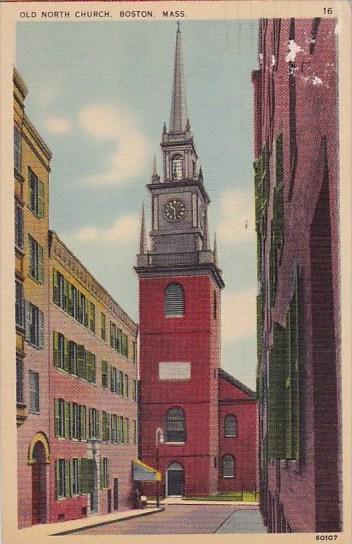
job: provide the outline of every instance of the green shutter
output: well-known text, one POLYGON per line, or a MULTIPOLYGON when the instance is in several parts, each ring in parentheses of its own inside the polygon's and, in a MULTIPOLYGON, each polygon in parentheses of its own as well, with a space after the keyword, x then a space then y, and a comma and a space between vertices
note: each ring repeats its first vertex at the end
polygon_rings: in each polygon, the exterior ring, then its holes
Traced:
POLYGON ((59 497, 60 483, 60 469, 59 462, 57 459, 55 462, 55 472, 56 476, 55 481, 55 491, 56 499, 60 498, 59 497))
POLYGON ((70 497, 72 494, 72 488, 71 483, 72 485, 71 476, 71 466, 70 460, 65 460, 65 497, 70 497))
POLYGON ((74 312, 73 311, 73 287, 71 283, 69 282, 67 282, 68 286, 68 310, 67 310, 70 315, 73 316, 74 312))
POLYGON ((71 422, 70 417, 71 413, 70 403, 65 401, 64 406, 65 428, 65 432, 64 434, 65 438, 71 438, 71 422))
POLYGON ((55 304, 59 304, 59 288, 58 273, 54 268, 53 273, 53 301, 55 304))
POLYGON ((78 345, 77 348, 77 370, 78 376, 85 379, 86 377, 86 351, 83 345, 78 345))
POLYGON ((67 372, 71 372, 71 367, 70 352, 70 348, 68 339, 65 336, 64 339, 64 368, 67 372))
POLYGON ((56 437, 60 436, 60 426, 61 428, 60 421, 61 421, 60 414, 60 406, 59 399, 55 399, 54 401, 55 427, 55 435, 56 437))
POLYGON ((54 366, 59 367, 60 365, 59 343, 59 336, 57 331, 54 331, 53 334, 53 354, 54 366))
POLYGON ((280 459, 285 458, 285 408, 286 348, 286 336, 284 328, 274 322, 273 325, 273 345, 269 357, 269 383, 268 406, 268 457, 271 459, 280 459))

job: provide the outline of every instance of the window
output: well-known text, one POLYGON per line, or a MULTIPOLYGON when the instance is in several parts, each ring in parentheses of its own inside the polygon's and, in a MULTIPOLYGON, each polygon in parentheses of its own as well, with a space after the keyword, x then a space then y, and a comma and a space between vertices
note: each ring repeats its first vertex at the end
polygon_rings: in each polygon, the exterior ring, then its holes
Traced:
POLYGON ((35 306, 31 303, 25 302, 26 316, 25 328, 26 332, 25 336, 27 341, 34 346, 39 348, 43 348, 44 344, 44 316, 42 312, 35 306))
POLYGON ((43 263, 44 255, 44 248, 40 245, 39 245, 37 241, 29 235, 28 237, 29 249, 29 275, 38 282, 43 283, 44 279, 44 261, 43 263))
POLYGON ((224 419, 224 436, 227 437, 237 437, 237 418, 235 415, 229 414, 231 415, 226 415, 224 419))
POLYGON ((118 371, 117 374, 117 391, 122 397, 124 393, 124 378, 123 373, 122 371, 118 371))
POLYGON ((29 396, 30 404, 29 402, 30 411, 32 412, 39 413, 39 373, 31 371, 29 371, 29 396))
POLYGON ((182 180, 183 174, 183 159, 181 155, 175 155, 172 160, 172 179, 178 180, 182 180))
POLYGON ((63 399, 55 399, 55 436, 58 437, 64 437, 65 435, 65 403, 63 399))
POLYGON ((213 318, 216 319, 217 319, 217 294, 215 290, 213 292, 213 318))
POLYGON ((127 359, 128 357, 128 337, 126 334, 122 333, 121 338, 122 342, 121 349, 122 356, 123 354, 127 359))
POLYGON ((77 362, 77 345, 74 341, 69 341, 69 346, 70 372, 73 374, 77 375, 78 371, 77 362))
POLYGON ((73 458, 72 461, 72 495, 78 495, 80 491, 79 488, 79 459, 77 458, 73 458))
POLYGON ((118 420, 117 415, 113 414, 111 416, 111 442, 113 443, 117 443, 118 441, 118 420))
POLYGON ((231 455, 228 454, 223 456, 223 464, 222 468, 223 478, 234 478, 235 476, 235 458, 231 455))
POLYGON ((15 243, 16 247, 22 250, 24 245, 24 231, 23 212, 23 208, 16 201, 15 206, 15 243))
POLYGON ((103 456, 100 460, 100 486, 102 489, 107 488, 109 487, 109 483, 108 464, 108 458, 104 457, 103 456))
POLYGON ((95 306, 92 302, 88 301, 88 315, 89 321, 88 325, 89 329, 93 332, 95 332, 95 306))
POLYGON ((129 443, 129 419, 127 418, 123 418, 123 417, 121 418, 122 422, 122 443, 127 444, 129 443))
POLYGON ((58 459, 56 462, 56 498, 60 498, 65 496, 65 472, 66 474, 65 465, 65 459, 58 459))
POLYGON ((24 326, 24 303, 23 286, 24 285, 17 281, 15 283, 15 313, 16 325, 23 328, 24 326))
POLYGON ((96 363, 95 356, 94 354, 87 351, 86 352, 86 378, 88 382, 92 383, 96 383, 96 363))
POLYGON ((137 361, 137 346, 136 341, 132 341, 132 359, 133 363, 136 363, 137 361))
POLYGON ((117 441, 118 443, 122 443, 123 441, 123 420, 122 416, 117 416, 117 441))
POLYGON ((78 376, 84 379, 87 379, 87 372, 86 355, 87 353, 83 345, 78 345, 77 348, 77 372, 78 376))
POLYGON ((93 408, 89 408, 89 438, 99 438, 100 436, 100 430, 99 419, 100 419, 99 415, 99 411, 93 408))
POLYGON ((87 434, 86 415, 87 411, 86 406, 80 406, 80 440, 86 440, 87 438, 87 434))
POLYGON ((104 411, 102 413, 102 440, 105 441, 109 441, 110 439, 110 417, 108 413, 104 411))
POLYGON ((126 398, 130 397, 129 396, 129 379, 127 374, 125 374, 124 377, 123 393, 126 398))
POLYGON ((16 400, 17 404, 24 404, 24 365, 23 360, 22 358, 17 356, 16 359, 16 400))
POLYGON ((102 361, 101 366, 101 377, 102 387, 106 389, 108 388, 108 364, 106 361, 102 361))
POLYGON ((21 167, 22 145, 22 141, 20 129, 15 125, 14 128, 14 168, 16 172, 21 173, 21 167))
POLYGON ((133 444, 136 444, 137 442, 137 421, 135 420, 133 420, 133 444))
POLYGON ((134 401, 137 401, 137 380, 133 379, 132 384, 132 397, 134 401))
POLYGON ((165 316, 180 316, 184 315, 184 291, 182 285, 178 283, 173 283, 168 285, 165 291, 165 299, 164 310, 165 316))
POLYGON ((180 408, 172 408, 167 411, 166 416, 165 426, 166 432, 166 442, 186 442, 186 424, 184 411, 180 408))
POLYGON ((106 340, 106 317, 104 313, 102 311, 101 314, 101 338, 104 340, 106 340))
POLYGON ((38 178, 34 173, 29 167, 29 206, 32 211, 36 215, 41 218, 44 217, 44 185, 38 178))

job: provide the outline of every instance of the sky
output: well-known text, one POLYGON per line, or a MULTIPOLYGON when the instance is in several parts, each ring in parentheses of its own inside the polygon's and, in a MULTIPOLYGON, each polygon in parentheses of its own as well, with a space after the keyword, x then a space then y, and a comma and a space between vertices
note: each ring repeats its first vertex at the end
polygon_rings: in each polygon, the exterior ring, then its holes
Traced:
MULTIPOLYGON (((176 23, 167 21, 143 21, 131 22, 110 21, 106 22, 18 23, 16 65, 30 90, 25 103, 27 114, 53 152, 50 182, 50 225, 120 305, 138 322, 138 282, 133 267, 136 261, 142 202, 150 211, 150 201, 145 186, 150 180, 154 155, 161 166, 160 144, 163 122, 169 123, 176 23)), ((254 226, 253 151, 253 121, 251 71, 257 67, 257 21, 188 21, 181 24, 188 112, 195 143, 203 172, 205 185, 210 197, 209 222, 211 235, 216 231, 220 265, 226 286, 222 293, 222 367, 250 387, 255 388, 256 350, 256 246, 254 226)))

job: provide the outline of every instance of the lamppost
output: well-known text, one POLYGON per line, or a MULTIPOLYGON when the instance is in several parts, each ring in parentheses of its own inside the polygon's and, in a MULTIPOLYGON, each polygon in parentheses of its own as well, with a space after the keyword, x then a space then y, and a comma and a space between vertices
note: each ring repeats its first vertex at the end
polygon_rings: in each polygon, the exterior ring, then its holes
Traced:
MULTIPOLYGON (((156 468, 158 472, 159 470, 159 444, 165 443, 164 442, 164 437, 162 428, 158 427, 156 430, 155 436, 156 456, 156 468)), ((156 505, 158 509, 160 505, 159 492, 159 481, 157 478, 157 487, 156 492, 157 490, 156 505)))

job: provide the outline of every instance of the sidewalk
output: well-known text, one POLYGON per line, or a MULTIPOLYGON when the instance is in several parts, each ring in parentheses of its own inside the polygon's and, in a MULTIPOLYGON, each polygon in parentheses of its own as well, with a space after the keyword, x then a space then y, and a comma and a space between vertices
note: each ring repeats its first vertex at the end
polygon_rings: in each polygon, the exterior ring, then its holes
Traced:
MULTIPOLYGON (((193 505, 227 505, 227 506, 231 505, 235 507, 245 507, 249 509, 257 509, 259 505, 259 502, 251 502, 233 501, 205 500, 185 499, 181 497, 169 497, 160 500, 160 505, 188 505, 186 504, 193 505)), ((150 500, 148 504, 154 504, 150 500)))
POLYGON ((37 536, 43 537, 68 534, 77 530, 115 522, 153 514, 163 511, 164 507, 157 508, 152 505, 143 510, 136 509, 106 514, 98 514, 74 520, 67 521, 65 522, 41 524, 26 528, 20 530, 22 536, 29 542, 37 536))

